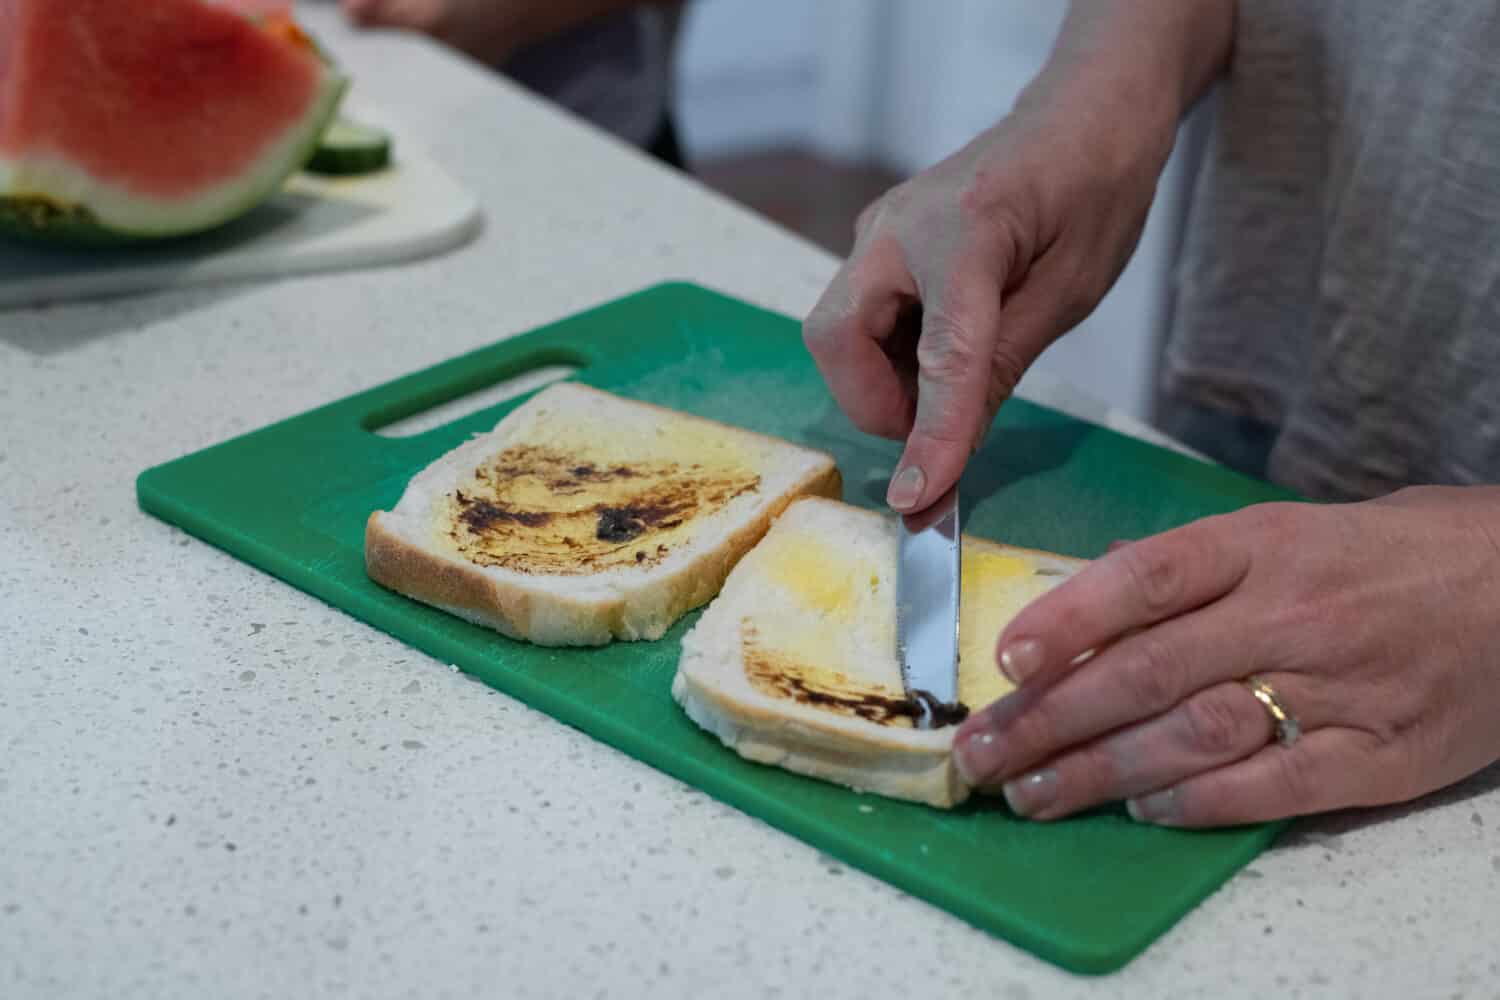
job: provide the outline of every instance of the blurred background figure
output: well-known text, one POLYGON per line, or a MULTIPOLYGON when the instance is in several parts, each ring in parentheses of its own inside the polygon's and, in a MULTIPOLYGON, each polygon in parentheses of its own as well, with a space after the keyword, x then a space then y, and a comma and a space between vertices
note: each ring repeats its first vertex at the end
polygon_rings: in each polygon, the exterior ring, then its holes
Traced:
POLYGON ((358 25, 422 31, 463 51, 585 119, 679 168, 683 161, 670 108, 673 53, 683 6, 681 2, 642 3, 625 0, 340 0, 344 12, 358 25))

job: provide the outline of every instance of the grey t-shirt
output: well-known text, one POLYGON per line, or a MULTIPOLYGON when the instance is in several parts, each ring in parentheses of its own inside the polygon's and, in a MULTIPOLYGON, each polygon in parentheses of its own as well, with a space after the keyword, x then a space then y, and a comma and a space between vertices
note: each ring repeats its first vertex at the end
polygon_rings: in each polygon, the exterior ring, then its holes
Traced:
POLYGON ((1215 126, 1194 191, 1162 384, 1163 395, 1274 425, 1269 477, 1312 497, 1335 499, 1374 496, 1409 483, 1500 483, 1500 3, 1489 0, 1239 0, 1234 54, 1215 126))

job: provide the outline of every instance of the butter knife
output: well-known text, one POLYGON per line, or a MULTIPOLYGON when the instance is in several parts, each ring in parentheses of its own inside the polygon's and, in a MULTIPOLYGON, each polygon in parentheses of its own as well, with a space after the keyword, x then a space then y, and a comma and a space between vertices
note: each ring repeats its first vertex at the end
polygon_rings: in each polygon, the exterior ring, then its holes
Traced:
POLYGON ((958 679, 961 540, 958 492, 957 487, 921 514, 899 518, 896 636, 906 696, 914 707, 916 728, 926 730, 957 723, 967 714, 958 701, 958 679))

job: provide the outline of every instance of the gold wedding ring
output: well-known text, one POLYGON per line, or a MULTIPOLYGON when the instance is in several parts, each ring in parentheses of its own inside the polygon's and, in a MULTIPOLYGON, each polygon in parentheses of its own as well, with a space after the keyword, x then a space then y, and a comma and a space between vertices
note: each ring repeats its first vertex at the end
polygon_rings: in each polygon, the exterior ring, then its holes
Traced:
POLYGON ((1266 681, 1256 676, 1250 676, 1242 682, 1256 699, 1263 705, 1274 722, 1276 739, 1284 747, 1290 747, 1300 738, 1302 730, 1298 719, 1289 712, 1281 702, 1275 689, 1266 681))

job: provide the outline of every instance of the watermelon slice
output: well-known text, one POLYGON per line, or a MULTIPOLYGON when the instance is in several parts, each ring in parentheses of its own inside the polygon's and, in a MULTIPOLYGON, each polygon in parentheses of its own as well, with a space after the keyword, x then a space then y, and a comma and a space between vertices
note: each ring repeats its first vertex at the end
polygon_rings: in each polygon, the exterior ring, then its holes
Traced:
POLYGON ((204 0, 0 0, 0 230, 62 242, 105 243, 181 235, 205 230, 235 218, 264 199, 307 160, 338 107, 347 81, 324 61, 279 4, 215 3, 204 0))

